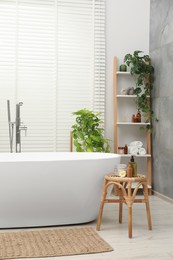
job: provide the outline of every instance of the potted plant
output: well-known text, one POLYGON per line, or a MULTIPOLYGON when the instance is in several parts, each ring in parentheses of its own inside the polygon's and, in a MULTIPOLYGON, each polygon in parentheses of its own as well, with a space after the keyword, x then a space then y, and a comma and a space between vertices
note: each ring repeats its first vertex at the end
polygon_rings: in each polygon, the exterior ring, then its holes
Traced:
POLYGON ((130 66, 130 72, 134 79, 136 84, 136 86, 134 90, 134 94, 136 95, 136 99, 137 109, 143 114, 146 119, 146 122, 151 122, 151 118, 153 115, 153 111, 152 111, 149 97, 151 93, 152 87, 153 89, 154 75, 154 68, 151 63, 151 59, 150 59, 149 55, 142 55, 142 51, 134 51, 134 53, 132 54, 126 54, 124 60, 124 62, 128 65, 126 66, 130 66))
POLYGON ((102 113, 95 113, 86 109, 83 109, 72 113, 76 116, 76 122, 77 123, 72 126, 72 135, 74 142, 74 146, 76 147, 76 151, 79 152, 106 152, 106 153, 110 152, 110 149, 109 140, 104 138, 103 134, 104 130, 102 126, 103 122, 103 121, 99 119, 99 117, 98 116, 102 113))

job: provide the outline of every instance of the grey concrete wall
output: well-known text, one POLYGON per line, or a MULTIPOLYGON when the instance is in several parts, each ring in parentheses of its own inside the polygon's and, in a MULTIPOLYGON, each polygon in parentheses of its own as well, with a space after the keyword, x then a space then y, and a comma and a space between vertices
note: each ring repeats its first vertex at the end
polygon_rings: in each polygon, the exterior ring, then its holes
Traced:
POLYGON ((153 127, 154 125, 152 142, 153 150, 153 185, 155 190, 164 195, 173 198, 173 0, 151 0, 150 13, 150 54, 155 70, 155 80, 153 92, 152 106, 156 116, 160 119, 158 123, 153 121, 153 127))

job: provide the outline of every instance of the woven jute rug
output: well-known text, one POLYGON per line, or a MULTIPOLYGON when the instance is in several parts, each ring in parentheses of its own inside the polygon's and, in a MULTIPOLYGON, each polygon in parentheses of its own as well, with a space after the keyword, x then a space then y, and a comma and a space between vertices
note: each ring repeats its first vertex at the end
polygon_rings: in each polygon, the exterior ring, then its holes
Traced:
POLYGON ((23 258, 43 257, 58 256, 63 256, 85 254, 107 252, 113 250, 110 245, 101 238, 94 229, 90 227, 86 227, 78 228, 56 228, 46 229, 48 228, 34 230, 18 231, 8 231, 1 233, 0 231, 0 259, 23 258))

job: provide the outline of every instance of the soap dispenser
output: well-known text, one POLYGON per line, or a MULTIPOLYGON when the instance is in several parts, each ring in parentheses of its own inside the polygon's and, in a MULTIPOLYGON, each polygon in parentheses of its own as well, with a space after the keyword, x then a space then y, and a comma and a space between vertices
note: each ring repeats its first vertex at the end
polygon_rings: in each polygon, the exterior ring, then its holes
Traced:
POLYGON ((132 173, 132 177, 137 177, 137 164, 134 159, 134 156, 132 155, 129 163, 127 164, 130 165, 131 165, 133 170, 132 173))

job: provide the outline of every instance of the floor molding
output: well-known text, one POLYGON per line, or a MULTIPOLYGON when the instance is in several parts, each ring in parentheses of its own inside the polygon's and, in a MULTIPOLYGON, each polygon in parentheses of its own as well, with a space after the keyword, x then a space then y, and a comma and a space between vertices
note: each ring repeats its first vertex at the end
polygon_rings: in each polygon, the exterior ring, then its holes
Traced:
POLYGON ((169 202, 169 203, 173 204, 173 199, 166 196, 158 192, 153 190, 152 192, 154 193, 152 194, 157 196, 165 201, 169 202))

